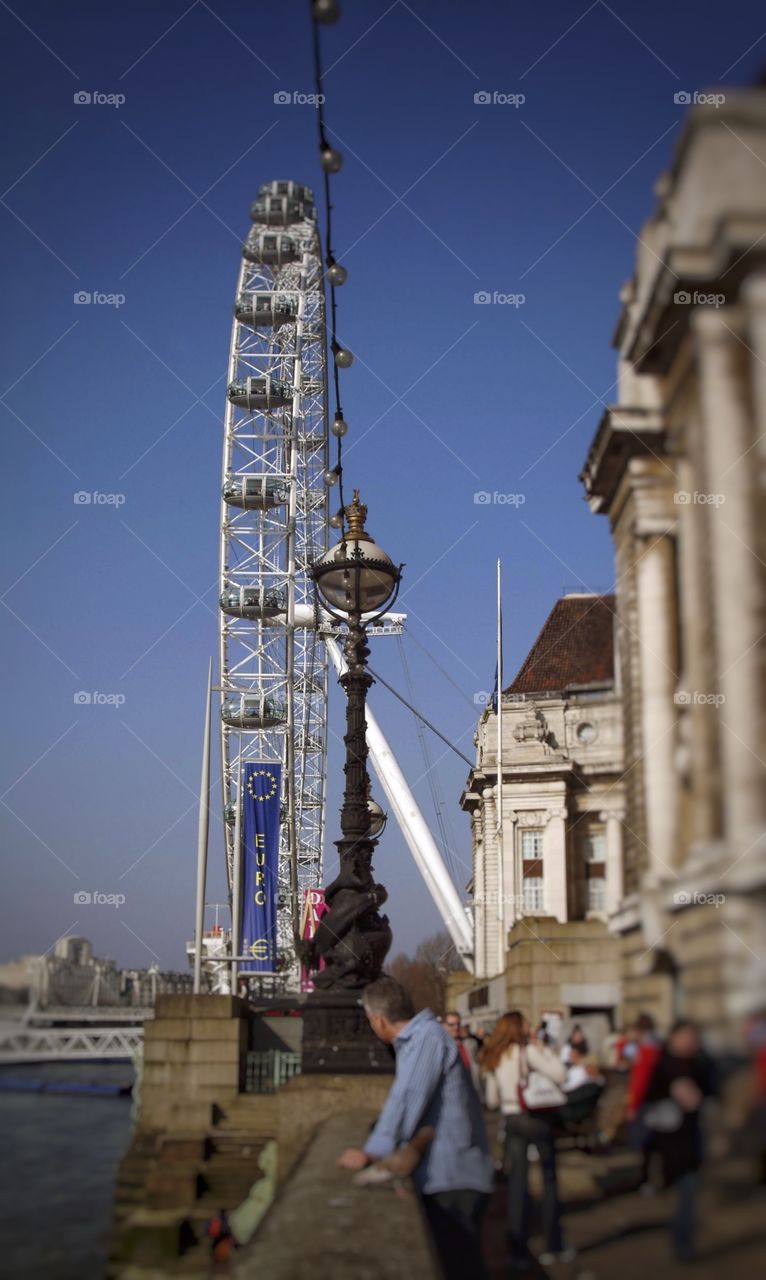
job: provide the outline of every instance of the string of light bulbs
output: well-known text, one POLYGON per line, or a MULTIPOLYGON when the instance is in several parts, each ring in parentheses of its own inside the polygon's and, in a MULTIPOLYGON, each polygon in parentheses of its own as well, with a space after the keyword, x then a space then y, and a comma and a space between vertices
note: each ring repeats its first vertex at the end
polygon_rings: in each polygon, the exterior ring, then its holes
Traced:
POLYGON ((329 143, 325 127, 323 79, 319 27, 334 24, 340 16, 340 7, 336 0, 310 0, 313 34, 314 71, 316 95, 320 163, 323 173, 325 217, 325 249, 326 279, 329 287, 330 303, 330 347, 333 363, 333 379, 335 410, 331 430, 337 442, 336 464, 325 472, 325 482, 329 489, 338 483, 340 504, 339 511, 330 518, 330 525, 343 529, 345 510, 343 487, 342 442, 349 429, 341 407, 340 372, 353 364, 353 353, 339 343, 337 332, 337 289, 347 281, 347 269, 335 260, 332 239, 332 206, 330 178, 340 171, 343 161, 341 153, 329 143))

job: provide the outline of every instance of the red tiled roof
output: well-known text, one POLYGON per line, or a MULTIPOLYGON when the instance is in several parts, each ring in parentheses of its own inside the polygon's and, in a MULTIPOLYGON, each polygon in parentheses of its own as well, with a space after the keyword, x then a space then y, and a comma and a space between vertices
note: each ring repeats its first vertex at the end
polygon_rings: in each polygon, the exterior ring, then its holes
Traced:
POLYGON ((604 685, 614 681, 614 619, 615 597, 611 595, 564 596, 557 601, 514 680, 504 691, 511 694, 560 693, 574 686, 604 685))

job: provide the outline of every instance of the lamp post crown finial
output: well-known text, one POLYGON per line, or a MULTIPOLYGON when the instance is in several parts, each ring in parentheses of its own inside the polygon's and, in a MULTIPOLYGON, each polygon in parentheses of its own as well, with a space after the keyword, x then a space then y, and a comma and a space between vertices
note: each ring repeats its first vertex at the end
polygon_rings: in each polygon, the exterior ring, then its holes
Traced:
POLYGON ((352 538, 358 540, 371 540, 370 536, 365 529, 368 507, 360 501, 360 490, 354 490, 352 502, 347 510, 347 517, 348 535, 352 538))

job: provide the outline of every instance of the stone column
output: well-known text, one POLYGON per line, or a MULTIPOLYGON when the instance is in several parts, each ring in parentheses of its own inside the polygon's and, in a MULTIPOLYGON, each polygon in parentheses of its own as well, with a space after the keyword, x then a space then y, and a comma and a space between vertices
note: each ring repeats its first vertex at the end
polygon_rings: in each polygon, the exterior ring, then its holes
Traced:
POLYGON ((503 943, 505 951, 509 931, 521 916, 523 911, 523 887, 518 846, 518 815, 515 810, 505 811, 506 890, 507 902, 505 916, 505 933, 503 943))
POLYGON ((747 341, 755 358, 750 363, 750 369, 755 427, 755 442, 748 456, 755 476, 755 519, 758 542, 758 555, 766 562, 766 437, 766 272, 750 277, 743 290, 747 311, 747 341))
MULTIPOLYGON (((713 608, 709 576, 709 511, 704 505, 689 502, 678 505, 678 552, 679 610, 681 617, 682 652, 680 656, 680 683, 684 691, 713 689, 715 682, 715 654, 711 640, 713 608)), ((690 857, 716 837, 720 831, 721 783, 718 761, 718 735, 720 727, 708 704, 693 701, 680 709, 679 775, 685 775, 689 782, 688 803, 684 817, 690 857)), ((690 496, 705 487, 704 444, 699 430, 689 429, 686 434, 686 459, 679 462, 679 489, 690 496)))
POLYGON ((567 812, 565 808, 552 811, 545 829, 543 847, 543 867, 546 914, 553 916, 562 923, 567 922, 567 864, 566 851, 567 841, 566 820, 567 812))
POLYGON ((760 731, 761 707, 761 666, 759 648, 762 620, 760 568, 754 545, 754 458, 750 447, 756 442, 750 407, 749 352, 740 339, 744 319, 740 308, 696 309, 694 323, 700 366, 708 493, 716 496, 716 505, 708 502, 714 602, 713 624, 718 688, 702 692, 723 697, 721 708, 709 707, 710 713, 720 716, 720 739, 724 836, 733 851, 744 852, 764 823, 760 731))
MULTIPOLYGON (((502 856, 498 840, 498 868, 502 857, 502 875, 498 876, 498 891, 502 899, 498 901, 498 907, 496 911, 500 968, 494 972, 501 972, 505 967, 505 958, 508 934, 518 914, 515 897, 518 891, 516 887, 516 847, 515 834, 516 813, 509 808, 509 799, 505 788, 503 794, 503 829, 502 856)), ((494 789, 495 812, 498 816, 498 805, 497 788, 494 789)))
POLYGON ((484 870, 485 892, 484 923, 484 952, 486 972, 489 977, 501 972, 503 965, 500 955, 498 908, 499 879, 498 874, 499 861, 496 822, 495 787, 489 786, 482 791, 484 827, 484 870))
POLYGON ((473 848, 474 904, 473 912, 474 934, 474 974, 478 978, 487 976, 485 939, 486 929, 486 861, 482 814, 483 806, 479 805, 471 815, 472 840, 473 848))
POLYGON ((638 602, 638 642, 641 683, 642 760, 648 853, 647 881, 654 886, 671 875, 674 861, 677 820, 674 760, 676 708, 673 701, 676 684, 676 620, 672 538, 668 534, 647 537, 636 564, 636 579, 638 602))
MULTIPOLYGON (((752 569, 760 583, 760 608, 757 624, 761 636, 766 630, 766 600, 763 588, 766 559, 766 272, 750 278, 744 290, 747 307, 747 326, 748 340, 755 357, 750 363, 754 422, 755 444, 749 456, 753 478, 753 516, 754 534, 753 549, 758 559, 752 569)), ((755 693, 759 714, 758 740, 760 745, 756 750, 762 758, 766 743, 766 674, 762 660, 760 667, 760 686, 755 693)))
POLYGON ((614 813, 608 812, 603 817, 606 828, 606 908, 608 917, 617 911, 623 898, 623 864, 622 833, 620 820, 614 813))
MULTIPOLYGON (((739 971, 728 992, 727 1007, 734 1034, 738 1033, 742 1016, 762 1007, 766 978, 766 958, 761 943, 766 934, 766 824, 762 810, 751 815, 763 830, 760 839, 748 839, 735 865, 723 876, 720 887, 727 894, 726 915, 726 943, 736 946, 739 971), (742 941, 749 952, 742 967, 742 941), (741 895, 734 903, 728 897, 733 891, 741 895)), ((761 604, 755 622, 759 635, 766 631, 766 605, 763 588, 764 573, 763 566, 766 561, 766 272, 750 277, 742 291, 746 309, 746 341, 754 357, 749 360, 749 381, 752 399, 753 441, 745 463, 752 488, 745 496, 751 503, 753 557, 750 568, 761 604)), ((766 742, 766 694, 763 658, 758 662, 755 649, 745 661, 753 664, 752 714, 751 731, 756 734, 756 743, 751 745, 763 761, 766 742)), ((757 805, 757 795, 752 795, 751 800, 757 805)))

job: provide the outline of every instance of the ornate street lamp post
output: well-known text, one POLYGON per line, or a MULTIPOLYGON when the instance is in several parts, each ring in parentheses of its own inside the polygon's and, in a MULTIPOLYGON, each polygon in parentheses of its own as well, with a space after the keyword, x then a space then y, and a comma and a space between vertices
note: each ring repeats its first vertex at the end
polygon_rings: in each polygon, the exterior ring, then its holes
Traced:
POLYGON ((368 653, 366 627, 392 606, 398 592, 401 571, 365 530, 367 511, 357 492, 345 514, 347 526, 339 543, 313 564, 311 571, 321 603, 334 619, 348 623, 344 646, 346 670, 339 680, 346 694, 345 785, 341 817, 341 839, 336 842, 340 862, 339 873, 325 891, 326 910, 313 940, 302 948, 303 957, 315 971, 315 989, 304 1008, 303 1072, 390 1071, 390 1058, 371 1033, 358 998, 362 989, 379 976, 392 939, 388 919, 379 910, 388 897, 385 888, 375 882, 371 859, 386 817, 370 797, 365 714, 366 695, 373 681, 367 669, 368 653))

